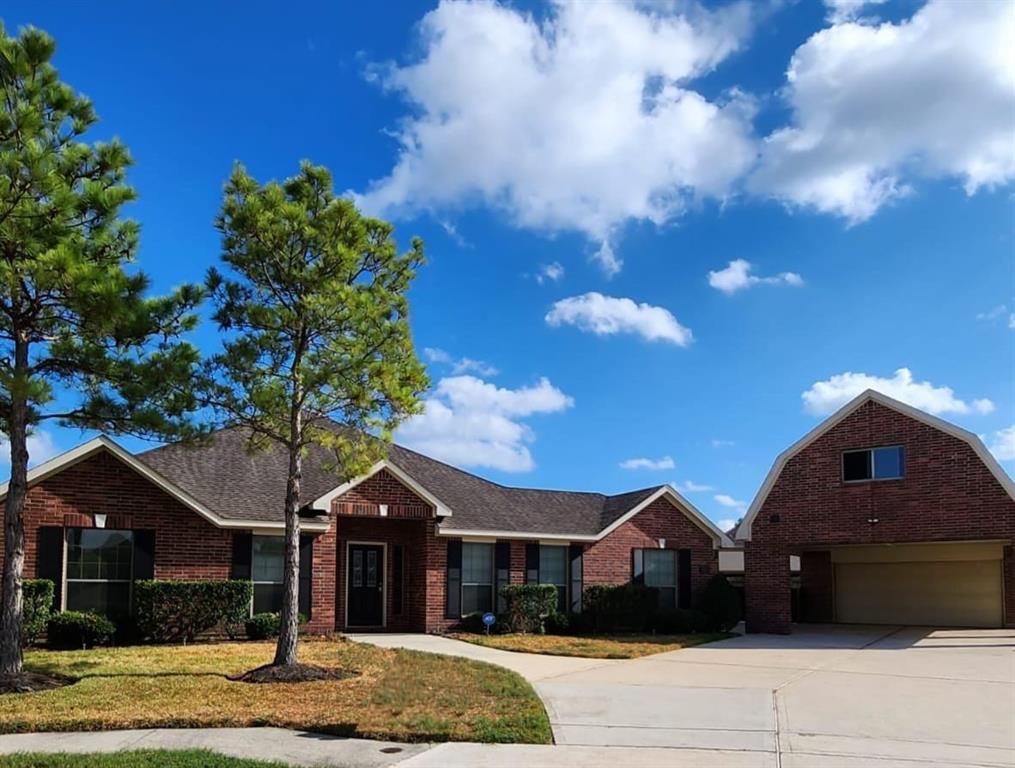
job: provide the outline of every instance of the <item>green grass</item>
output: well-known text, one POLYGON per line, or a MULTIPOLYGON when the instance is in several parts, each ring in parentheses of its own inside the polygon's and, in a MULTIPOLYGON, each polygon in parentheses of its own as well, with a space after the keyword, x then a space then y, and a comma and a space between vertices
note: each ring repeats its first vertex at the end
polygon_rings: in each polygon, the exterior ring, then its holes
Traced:
POLYGON ((685 648, 731 637, 728 633, 714 632, 677 635, 623 634, 613 635, 579 636, 517 634, 491 635, 461 633, 452 635, 457 639, 475 644, 507 651, 588 658, 619 659, 628 659, 685 648))
POLYGON ((284 763, 234 758, 203 750, 139 750, 126 752, 77 754, 55 753, 21 753, 0 757, 0 767, 9 768, 285 768, 284 763))
POLYGON ((332 640, 303 642, 300 647, 300 661, 357 673, 349 679, 305 683, 247 684, 227 679, 272 660, 273 642, 219 643, 184 646, 140 646, 63 652, 32 650, 25 653, 26 668, 38 672, 63 675, 78 679, 74 684, 46 692, 0 695, 0 733, 35 731, 86 731, 164 727, 232 727, 275 726, 351 736, 399 741, 462 741, 551 743, 551 731, 543 706, 530 685, 514 672, 496 666, 459 658, 332 640))

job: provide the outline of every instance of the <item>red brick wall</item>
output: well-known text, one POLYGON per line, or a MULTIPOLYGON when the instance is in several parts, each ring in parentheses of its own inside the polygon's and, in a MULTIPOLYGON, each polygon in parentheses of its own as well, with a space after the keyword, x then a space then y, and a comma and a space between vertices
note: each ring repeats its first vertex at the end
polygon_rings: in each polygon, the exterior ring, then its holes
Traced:
POLYGON ((752 540, 746 543, 745 587, 749 630, 788 632, 789 590, 781 591, 782 571, 788 572, 788 554, 835 544, 867 544, 992 539, 1011 539, 1015 534, 1015 503, 966 442, 870 400, 787 462, 753 523, 752 540), (841 479, 841 453, 846 449, 901 445, 905 448, 905 475, 904 479, 845 484, 841 479), (873 517, 880 521, 873 525, 867 521, 873 517))
POLYGON ((666 498, 660 498, 601 540, 588 546, 583 556, 584 584, 617 584, 629 582, 632 576, 632 548, 658 548, 658 539, 664 538, 666 549, 691 549, 692 600, 718 569, 717 555, 712 538, 694 523, 666 498))

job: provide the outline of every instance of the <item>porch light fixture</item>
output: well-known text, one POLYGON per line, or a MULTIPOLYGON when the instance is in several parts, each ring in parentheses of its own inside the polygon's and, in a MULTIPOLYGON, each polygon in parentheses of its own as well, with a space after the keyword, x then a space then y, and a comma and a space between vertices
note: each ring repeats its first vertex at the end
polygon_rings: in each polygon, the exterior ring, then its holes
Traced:
POLYGON ((665 549, 666 545, 666 539, 664 538, 659 538, 658 541, 658 545, 659 549, 665 549))
POLYGON ((107 518, 107 514, 103 514, 96 513, 94 516, 94 523, 95 527, 100 529, 105 528, 107 518))
POLYGON ((379 515, 382 517, 386 517, 388 513, 388 504, 379 504, 379 515))

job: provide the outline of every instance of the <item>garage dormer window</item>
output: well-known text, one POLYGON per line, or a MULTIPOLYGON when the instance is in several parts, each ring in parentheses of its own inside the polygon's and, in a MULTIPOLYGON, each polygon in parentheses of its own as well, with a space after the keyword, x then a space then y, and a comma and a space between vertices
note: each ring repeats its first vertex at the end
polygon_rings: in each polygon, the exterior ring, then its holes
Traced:
POLYGON ((843 452, 842 465, 842 477, 845 482, 860 482, 874 480, 898 479, 904 477, 904 449, 900 446, 892 446, 849 451, 843 452))

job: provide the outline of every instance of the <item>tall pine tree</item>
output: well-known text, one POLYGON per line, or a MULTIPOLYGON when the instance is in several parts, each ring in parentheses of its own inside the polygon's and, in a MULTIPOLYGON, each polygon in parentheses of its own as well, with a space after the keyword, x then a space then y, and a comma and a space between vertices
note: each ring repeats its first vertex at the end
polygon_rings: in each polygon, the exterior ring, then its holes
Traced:
POLYGON ((322 445, 334 452, 335 485, 358 474, 379 459, 394 427, 418 409, 418 396, 428 385, 423 367, 417 359, 409 330, 407 291, 424 254, 417 238, 406 253, 398 254, 389 223, 362 216, 351 201, 334 196, 331 176, 325 168, 304 163, 295 177, 261 186, 238 165, 226 186, 224 203, 217 223, 223 238, 223 260, 229 268, 229 277, 211 269, 206 283, 216 308, 214 316, 225 336, 224 350, 209 361, 205 386, 208 400, 229 422, 249 429, 252 450, 275 442, 288 453, 285 501, 285 544, 282 622, 274 662, 275 666, 297 664, 298 589, 301 483, 304 453, 310 444, 322 445))
POLYGON ((192 346, 179 340, 179 334, 193 327, 197 319, 191 312, 202 290, 188 285, 163 298, 147 298, 148 278, 129 267, 138 245, 138 225, 119 217, 122 206, 135 197, 125 180, 125 170, 131 163, 127 150, 119 142, 88 144, 81 139, 97 119, 91 103, 60 81, 51 61, 56 45, 47 34, 29 27, 13 38, 0 26, 0 253, 0 427, 9 439, 11 475, 5 504, 2 604, 0 608, 0 677, 17 677, 21 672, 22 576, 25 552, 24 511, 27 490, 28 436, 44 422, 159 438, 188 436, 196 430, 187 418, 196 403, 189 385, 199 355, 192 346))

